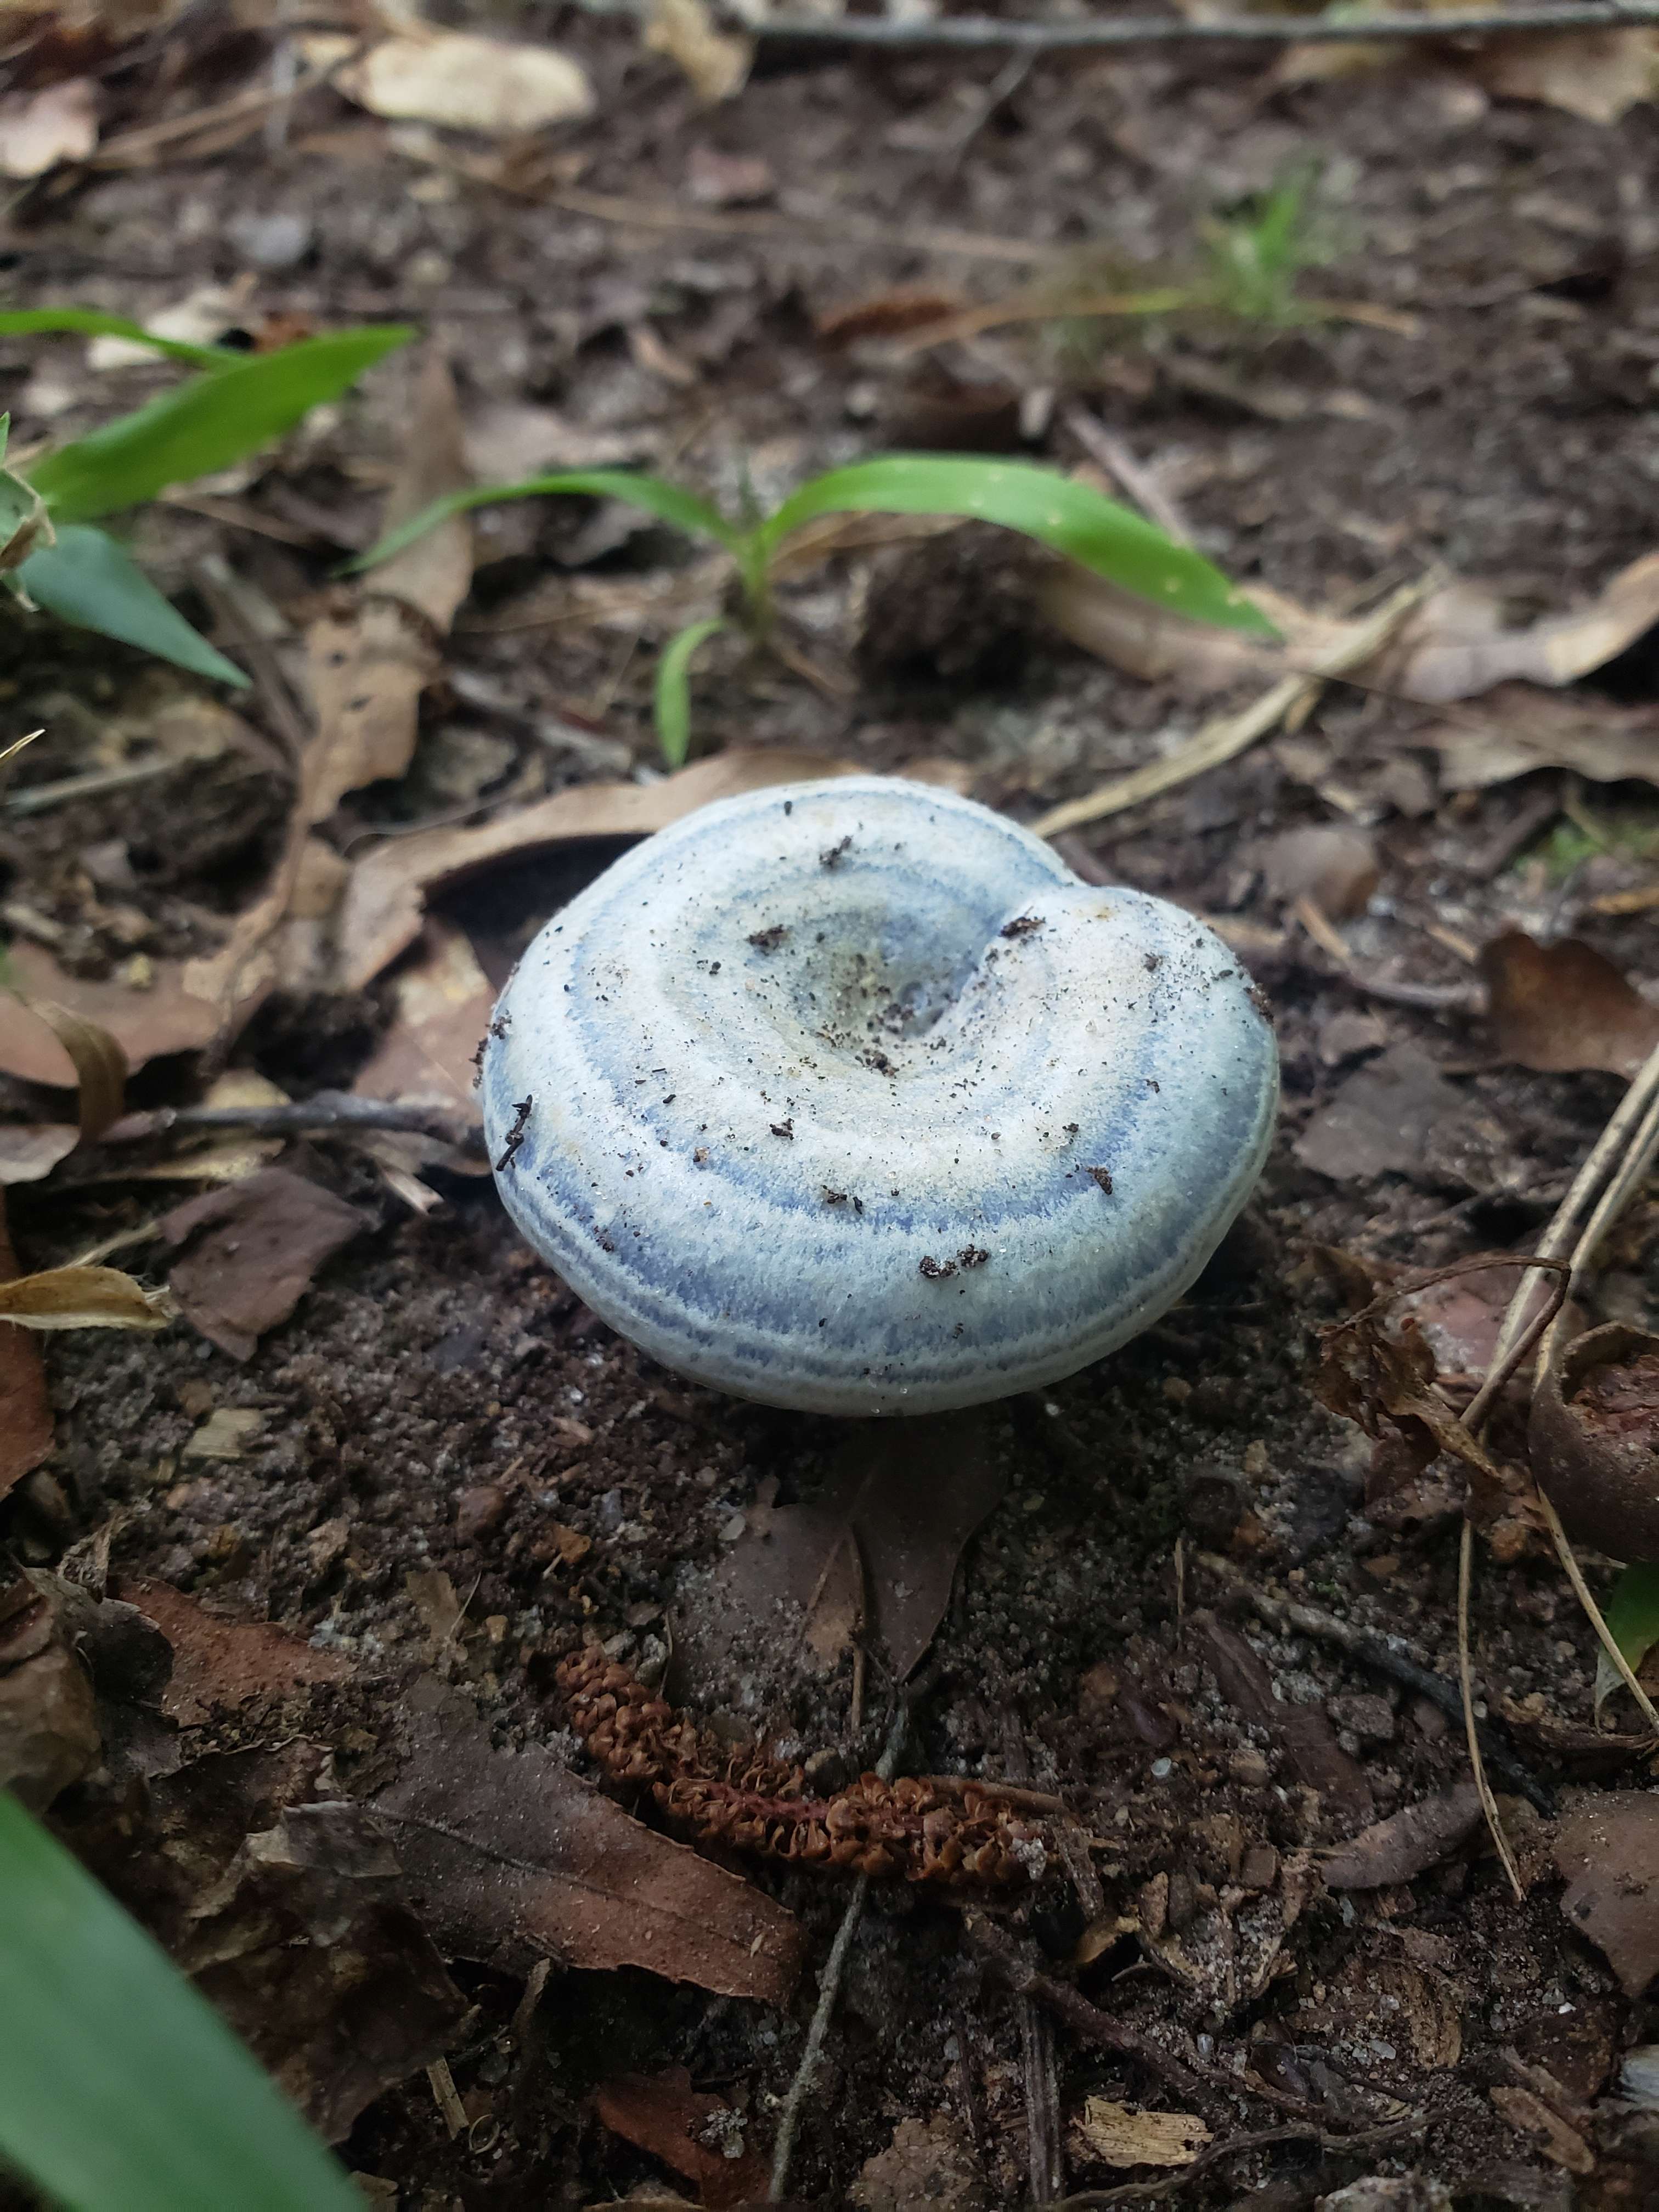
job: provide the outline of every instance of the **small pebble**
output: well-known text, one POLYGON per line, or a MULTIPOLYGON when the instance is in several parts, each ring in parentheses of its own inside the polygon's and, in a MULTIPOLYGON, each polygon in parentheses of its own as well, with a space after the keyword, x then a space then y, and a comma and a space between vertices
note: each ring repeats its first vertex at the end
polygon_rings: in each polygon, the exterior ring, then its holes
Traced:
POLYGON ((310 220, 294 213, 248 214, 235 218, 227 226, 226 235, 242 258, 254 268, 272 271, 292 268, 303 259, 313 243, 314 229, 310 220))
POLYGON ((465 1541, 472 1541, 496 1528, 505 1516, 507 1502, 506 1492, 498 1485, 487 1483, 462 1490, 456 1499, 455 1524, 457 1534, 465 1541))

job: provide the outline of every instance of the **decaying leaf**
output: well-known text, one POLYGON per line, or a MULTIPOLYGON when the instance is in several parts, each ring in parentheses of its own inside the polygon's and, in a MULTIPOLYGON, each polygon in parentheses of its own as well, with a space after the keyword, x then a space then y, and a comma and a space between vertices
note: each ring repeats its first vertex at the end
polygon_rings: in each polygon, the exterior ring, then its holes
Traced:
POLYGON ((1351 920, 1364 912, 1382 877, 1375 842, 1366 832, 1347 824, 1307 824, 1268 838, 1256 852, 1270 896, 1289 905, 1306 897, 1331 921, 1351 920))
POLYGON ((1453 1853, 1481 1823, 1480 1796, 1473 1782, 1462 1782, 1433 1796, 1410 1804, 1334 1848, 1322 1859, 1320 1870, 1327 1887, 1336 1889, 1369 1889, 1407 1882, 1453 1853))
POLYGON ((0 1283, 0 1316, 28 1329, 45 1331, 91 1328, 150 1330, 164 1328, 174 1310, 166 1291, 147 1291, 126 1273, 105 1267, 62 1267, 0 1283))
POLYGON ((949 2113, 941 2113, 928 2120, 909 2118, 899 2121, 890 2147, 866 2161, 848 2195, 857 2212, 988 2212, 988 2201, 978 2160, 963 2130, 949 2113))
POLYGON ((143 1819, 132 1823, 97 1823, 70 1839, 153 1931, 319 2130, 337 2142, 374 2097, 443 2053, 467 2008, 428 1938, 406 1908, 397 1851, 387 1834, 358 1804, 330 1796, 326 1747, 290 1735, 270 1747, 203 1756, 151 1783, 143 1819))
MULTIPOLYGON (((471 525, 458 515, 422 536, 377 570, 354 606, 316 622, 307 634, 307 667, 318 726, 304 764, 300 809, 307 827, 326 819, 346 793, 375 780, 402 777, 414 753, 419 696, 440 668, 437 646, 471 586, 471 525)), ((428 350, 416 393, 404 458, 381 518, 385 531, 392 530, 439 497, 468 483, 459 406, 453 378, 441 350, 428 350)))
POLYGON ((1542 945, 1521 931, 1510 930, 1493 939, 1483 949, 1480 965, 1488 989, 1488 1022, 1495 1047, 1504 1059, 1541 1073, 1598 1069, 1628 1076, 1633 1074, 1659 1042, 1659 1008, 1639 994, 1605 956, 1577 939, 1542 945))
POLYGON ((1408 1174, 1422 1170, 1433 1137, 1458 1115, 1461 1096, 1427 1055, 1413 1045, 1395 1045, 1345 1079, 1328 1104, 1316 1113, 1294 1144, 1301 1164, 1337 1181, 1369 1181, 1381 1172, 1408 1174))
POLYGON ((574 1778, 550 1752, 532 1744, 516 1753, 495 1751, 470 1699, 428 1677, 415 1685, 407 1699, 410 1753, 402 1775, 373 1801, 389 1823, 418 1909, 447 1954, 494 1961, 510 1971, 550 1956, 564 1966, 605 1970, 629 1964, 723 1994, 784 2002, 799 1973, 801 1943, 794 1918, 759 1890, 647 1827, 574 1778))
POLYGON ((981 1416, 957 1414, 901 1425, 860 1424, 838 1450, 820 1493, 810 1502, 781 1507, 758 1499, 747 1511, 744 1533, 677 1621, 676 1647, 696 1680, 716 1684, 741 1652, 797 1650, 824 1668, 835 1665, 860 1629, 884 1648, 897 1678, 908 1674, 926 1650, 944 1612, 962 1548, 1005 1493, 1006 1478, 988 1442, 981 1416))
POLYGON ((619 2075, 600 2084, 594 2094, 595 2108, 604 2126, 697 2185, 701 2205, 719 2209, 760 2201, 765 2188, 766 2169, 756 2151, 741 2148, 743 2118, 720 2096, 692 2089, 689 2069, 675 2066, 657 2075, 619 2075), (726 2154, 727 2143, 738 2149, 735 2156, 726 2154))
POLYGON ((13 1184, 30 1183, 45 1178, 75 1148, 80 1138, 74 1126, 58 1122, 0 1124, 0 1188, 13 1184))
POLYGON ((95 149, 99 137, 98 86, 91 78, 74 76, 28 94, 13 94, 0 104, 0 173, 15 180, 40 177, 61 162, 83 160, 95 149))
POLYGON ((1621 1560, 1659 1561, 1659 1489, 1654 1476, 1659 1460, 1659 1337, 1622 1322, 1611 1322, 1577 1337, 1554 1362, 1534 1389, 1528 1428, 1528 1449, 1534 1475, 1553 1502, 1570 1537, 1621 1560))
MULTIPOLYGON (((40 1349, 23 1328, 0 1322, 0 1498, 43 1461, 53 1447, 54 1429, 40 1349)), ((17 1279, 18 1270, 6 1225, 3 1191, 0 1189, 0 1290, 17 1279)))
POLYGON ((1628 1998, 1639 1998, 1659 1971, 1659 1796, 1634 1792, 1601 1792, 1563 1821, 1555 1844, 1556 1865, 1568 1885, 1560 1902, 1566 1918, 1602 1951, 1628 1998))
POLYGON ((1595 2172, 1596 2159, 1583 2135, 1540 2095, 1524 2087, 1498 2086, 1489 2091, 1492 2105, 1520 2130, 1534 2137, 1544 2155, 1553 2164, 1583 2176, 1595 2172))
POLYGON ((185 1443, 180 1456, 185 1462, 198 1460, 235 1462, 245 1457, 244 1447, 257 1440, 264 1430, 267 1416, 260 1408, 222 1406, 215 1408, 185 1443))
POLYGON ((665 54, 681 69, 700 100, 711 105, 733 96, 745 82, 755 56, 752 40, 718 30, 706 0, 653 0, 643 40, 650 50, 665 54))
POLYGON ((274 1166, 230 1186, 209 1191, 168 1212, 157 1226, 165 1241, 181 1254, 172 1263, 171 1288, 185 1316, 210 1341, 240 1360, 251 1357, 261 1335, 289 1317, 320 1266, 368 1224, 362 1214, 307 1178, 274 1166))
POLYGON ((575 786, 517 812, 477 828, 435 830, 389 842, 357 865, 348 888, 338 926, 341 988, 361 989, 416 939, 427 894, 467 880, 501 860, 524 859, 572 839, 647 836, 711 801, 763 787, 858 771, 854 763, 781 749, 723 751, 652 785, 600 782, 575 786))
MULTIPOLYGON (((333 76, 335 88, 371 112, 390 119, 416 121, 504 137, 516 137, 592 113, 595 100, 587 76, 576 63, 551 47, 459 33, 437 31, 384 40, 333 76)), ((314 58, 325 52, 320 39, 307 42, 314 58)))
POLYGON ((1137 2110, 1103 2097, 1090 2097, 1073 2125, 1073 2144, 1077 2156, 1121 2168, 1146 2165, 1176 2168, 1193 2163, 1211 2139, 1211 2130, 1199 2116, 1187 2113, 1137 2110))
POLYGON ((255 1701, 275 1705, 313 1685, 344 1680, 352 1673, 351 1662, 339 1653, 319 1650, 272 1622, 239 1620, 216 1614, 163 1580, 138 1577, 122 1580, 117 1593, 159 1629, 173 1650, 174 1667, 161 1698, 161 1711, 181 1728, 204 1725, 216 1713, 234 1711, 255 1701))
POLYGON ((11 1789, 32 1810, 44 1811, 61 1791, 88 1771, 100 1758, 101 1741, 92 1686, 50 1593, 22 1579, 0 1594, 0 1789, 11 1789))

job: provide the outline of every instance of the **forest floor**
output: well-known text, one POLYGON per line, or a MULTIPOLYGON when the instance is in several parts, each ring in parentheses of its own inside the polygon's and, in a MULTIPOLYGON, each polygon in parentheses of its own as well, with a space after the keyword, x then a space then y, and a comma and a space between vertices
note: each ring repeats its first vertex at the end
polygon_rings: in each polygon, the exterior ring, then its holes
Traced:
MULTIPOLYGON (((1289 2211, 1372 2179, 1343 2205, 1622 2208, 1659 2203, 1651 2138, 1617 2099, 1620 2057, 1650 2038, 1651 1869, 1620 1858, 1626 1919, 1562 1909, 1569 1826, 1646 1788, 1645 1740, 1622 1692, 1597 1734, 1596 1647, 1518 1474, 1476 1536, 1471 1638, 1520 1900, 1470 1806, 1455 1688, 1460 1486, 1443 1462, 1402 1480, 1310 1388, 1317 1330, 1386 1287, 1473 1254, 1528 1250, 1655 1036, 1620 977, 1659 981, 1659 660, 1638 620, 1566 690, 1510 679, 1442 691, 1369 672, 1160 796, 1079 824, 1059 848, 1086 873, 1154 891, 1211 917, 1271 1001, 1284 1074, 1282 1125, 1263 1183, 1216 1263, 1164 1322, 1097 1368, 894 1449, 889 1434, 730 1401, 655 1369, 526 1250, 459 1144, 336 1127, 19 1164, 41 1127, 74 1118, 52 1046, 15 1013, 1 1083, 10 1232, 24 1268, 100 1249, 185 1309, 162 1333, 44 1338, 56 1441, 0 1507, 0 1550, 150 1620, 173 1649, 166 1686, 116 1665, 98 1674, 103 1759, 57 1800, 58 1830, 191 1966, 356 2170, 375 2202, 438 2211, 763 2198, 846 1875, 744 1856, 718 1838, 620 1881, 623 1845, 568 1796, 602 1778, 570 1727, 558 1662, 591 1635, 731 1743, 770 1745, 821 1798, 876 1764, 912 1673, 902 1773, 1000 1778, 1061 1802, 1030 1892, 873 1884, 852 1941, 795 2141, 787 2202, 969 2208, 1178 2197, 1289 2211), (375 1799, 396 1870, 248 1870, 293 1807, 375 1799), (1375 1824, 1430 1802, 1439 1831, 1404 1850, 1375 1824), (1578 939, 1602 957, 1570 974, 1514 946, 1578 939), (288 1317, 248 1319, 251 1272, 284 1277, 288 1317), (1358 1656, 1326 1632, 1332 1616, 1387 1644, 1358 1656), (1525 1018, 1486 997, 1518 961, 1525 1018)), ((286 961, 231 1034, 177 1049, 179 963, 209 957, 271 882, 290 832, 292 672, 309 623, 360 607, 339 564, 375 538, 433 351, 447 359, 470 467, 651 465, 729 500, 893 447, 1129 459, 1115 495, 1150 495, 1245 586, 1335 621, 1449 574, 1514 629, 1589 603, 1659 544, 1659 108, 1616 122, 1513 94, 1473 54, 1419 44, 1382 69, 1296 82, 1274 49, 1006 58, 763 46, 748 82, 705 106, 633 26, 532 5, 507 31, 549 40, 588 72, 595 111, 532 142, 388 123, 325 84, 240 136, 181 133, 18 189, 3 249, 13 305, 75 301, 147 320, 191 301, 200 325, 252 341, 391 318, 420 342, 234 479, 149 507, 135 547, 234 658, 267 616, 260 681, 220 694, 45 620, 12 627, 0 740, 45 727, 13 763, 0 815, 0 918, 28 987, 122 1035, 132 1109, 358 1088, 409 1097, 428 1074, 459 1118, 483 990, 620 844, 549 830, 461 882, 439 866, 422 933, 353 982, 331 969, 326 898, 284 924, 286 961), (1065 309, 1212 270, 1266 194, 1306 171, 1298 295, 1342 304, 1281 322, 1222 309, 1109 320, 1065 309), (1006 301, 1022 319, 919 343, 945 316, 1006 301), (53 784, 148 765, 155 772, 34 803, 53 784)), ((1273 682, 1267 663, 1221 663, 1189 637, 1095 652, 1044 620, 1053 576, 1013 541, 981 529, 831 533, 782 592, 784 658, 721 640, 694 673, 695 754, 788 750, 902 772, 920 766, 1027 822, 1168 754, 1211 715, 1237 711, 1273 682)), ((338 880, 377 856, 661 769, 650 726, 655 649, 712 586, 684 544, 611 504, 528 501, 480 517, 471 592, 422 671, 418 741, 408 771, 349 792, 319 826, 338 880)), ((100 78, 106 146, 270 83, 271 39, 210 9, 100 78)), ((85 429, 174 373, 93 366, 80 339, 0 342, 14 451, 85 429)), ((1454 1406, 1487 1359, 1512 1275, 1476 1274, 1421 1294, 1418 1316, 1454 1406)), ((1651 1324, 1659 1212, 1622 1223, 1588 1313, 1651 1324)))

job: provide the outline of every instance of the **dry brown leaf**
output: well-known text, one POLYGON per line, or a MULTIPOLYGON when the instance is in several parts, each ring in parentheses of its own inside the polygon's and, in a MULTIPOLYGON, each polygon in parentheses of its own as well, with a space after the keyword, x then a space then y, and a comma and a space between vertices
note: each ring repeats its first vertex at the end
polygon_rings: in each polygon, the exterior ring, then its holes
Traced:
POLYGON ((1176 2168, 1192 2164, 1211 2140, 1211 2130, 1198 2115, 1134 2109, 1103 2097, 1090 2097, 1073 2125, 1073 2147, 1077 2156, 1121 2168, 1146 2165, 1176 2168))
MULTIPOLYGON (((40 1350, 23 1328, 0 1322, 0 1498, 48 1455, 54 1440, 54 1428, 40 1350)), ((7 1230, 3 1192, 0 1190, 0 1291, 17 1279, 18 1270, 7 1230)))
POLYGON ((154 1624, 173 1649, 174 1667, 160 1698, 163 1712, 182 1728, 204 1725, 217 1713, 238 1711, 254 1700, 281 1701, 313 1685, 347 1680, 353 1671, 351 1662, 341 1654, 319 1650, 272 1622, 234 1620, 219 1615, 164 1581, 139 1577, 122 1580, 115 1593, 154 1624))
POLYGON ((127 1059, 118 1042, 108 1030, 57 1003, 15 991, 9 994, 52 1031, 70 1057, 78 1086, 79 1142, 92 1143, 121 1115, 128 1071, 127 1059))
POLYGON ((0 103, 0 173, 15 180, 40 177, 60 162, 84 160, 96 148, 99 135, 98 86, 91 78, 75 77, 46 86, 31 94, 13 95, 0 103))
POLYGON ((1408 1805, 1334 1849, 1320 1863, 1320 1871, 1327 1887, 1339 1890, 1374 1888, 1407 1882, 1431 1866, 1437 1865, 1462 1845, 1480 1824, 1482 1815, 1479 1792, 1473 1782, 1462 1782, 1435 1796, 1408 1805))
POLYGON ((500 137, 515 137, 593 112, 595 100, 590 82, 579 64, 552 47, 453 32, 386 39, 334 75, 334 87, 371 112, 390 119, 421 122, 500 137))
POLYGON ((1253 854, 1261 866, 1269 895, 1287 905, 1309 897, 1322 915, 1334 921, 1352 919, 1363 913, 1381 880, 1381 871, 1374 840, 1361 829, 1340 823, 1306 824, 1268 838, 1253 854))
POLYGON ((720 32, 705 0, 652 0, 643 42, 650 51, 665 54, 681 69, 699 100, 712 105, 731 97, 742 88, 754 61, 754 44, 750 39, 720 32))
POLYGON ((1583 28, 1554 35, 1542 33, 1484 38, 1463 61, 1463 68, 1482 88, 1498 97, 1540 102, 1597 125, 1613 125, 1638 103, 1652 99, 1659 79, 1659 36, 1651 27, 1634 26, 1626 29, 1583 28))
POLYGON ((1659 1971, 1659 1796, 1634 1792, 1598 1793, 1563 1822, 1555 1845, 1556 1865, 1568 1884, 1560 1907, 1570 1923, 1602 1951, 1628 1998, 1638 1999, 1659 1971))
POLYGON ((70 1266, 51 1269, 0 1284, 0 1316, 29 1329, 45 1331, 87 1328, 152 1330, 164 1327, 173 1313, 172 1303, 165 1291, 146 1290, 127 1274, 109 1267, 70 1266))
POLYGON ((1546 768, 1569 768, 1598 783, 1637 779, 1659 783, 1659 711, 1651 706, 1620 707, 1606 698, 1572 692, 1548 692, 1522 683, 1502 684, 1475 705, 1461 707, 1455 718, 1423 730, 1417 741, 1434 747, 1441 756, 1443 781, 1449 790, 1481 789, 1546 768))
POLYGON ((1251 598, 1282 634, 1278 643, 1217 629, 1171 613, 1073 563, 1057 562, 1045 573, 1036 596, 1036 611, 1070 641, 1109 664, 1146 681, 1172 680, 1187 696, 1202 697, 1226 690, 1243 679, 1268 682, 1316 662, 1363 631, 1363 623, 1316 613, 1281 594, 1252 585, 1251 598))
POLYGON ((477 1112, 474 1094, 477 1056, 496 998, 465 933, 435 918, 428 919, 416 957, 399 967, 392 979, 393 1018, 375 1051, 352 1085, 356 1095, 404 1103, 434 1103, 477 1112))
POLYGON ((1594 600, 1566 614, 1546 617, 1523 629, 1504 629, 1498 599, 1484 586, 1459 580, 1428 599, 1392 649, 1376 663, 1377 680, 1406 696, 1429 704, 1443 704, 1478 696, 1512 679, 1552 688, 1565 685, 1605 665, 1659 621, 1659 554, 1649 554, 1620 570, 1594 600))
MULTIPOLYGON (((307 827, 326 819, 346 793, 370 781, 403 776, 412 757, 417 732, 417 701, 440 665, 436 646, 471 586, 471 526, 459 515, 428 532, 371 574, 359 604, 348 613, 323 617, 307 635, 307 670, 318 726, 304 763, 301 810, 307 827)), ((420 376, 402 465, 386 501, 381 528, 393 530, 439 497, 468 483, 459 406, 451 370, 435 344, 428 351, 420 376)))
POLYGON ((1433 1133, 1453 1121, 1462 1105, 1461 1096, 1432 1060, 1413 1046, 1398 1044, 1345 1079, 1329 1103, 1316 1112, 1294 1143, 1295 1152, 1301 1164, 1335 1180, 1368 1182, 1381 1172, 1411 1173, 1423 1169, 1433 1133))
POLYGON ((550 1956, 563 1968, 604 1970, 632 1965, 724 1995, 786 2002, 800 1970, 800 1935, 793 1917, 758 1889, 646 1826, 580 1782, 541 1745, 497 1753, 469 1698, 430 1678, 416 1682, 405 1700, 410 1753, 402 1774, 372 1802, 375 1811, 392 1825, 398 1854, 439 1944, 448 1954, 494 1962, 508 1972, 550 1956))
POLYGON ((369 1224, 357 1210, 303 1176, 274 1166, 227 1188, 212 1190, 172 1210, 158 1224, 159 1233, 172 1248, 190 1245, 172 1264, 171 1288, 185 1316, 210 1341, 239 1360, 251 1357, 261 1335, 289 1317, 320 1266, 369 1224))
POLYGON ((575 786, 519 811, 477 828, 435 830, 388 842, 357 865, 347 890, 338 927, 341 988, 362 989, 419 935, 426 895, 479 875, 500 860, 523 859, 572 839, 648 836, 712 800, 773 785, 860 772, 854 763, 781 749, 726 751, 651 785, 601 782, 575 786))
POLYGON ((1596 1070, 1632 1076, 1659 1042, 1659 1008, 1641 996, 1602 954, 1579 940, 1568 939, 1544 946, 1520 931, 1508 931, 1489 943, 1481 952, 1480 969, 1488 988, 1488 1024, 1495 1048, 1503 1059, 1539 1072, 1596 1070))
POLYGON ((724 2132, 715 2133, 722 2122, 742 2124, 732 2107, 720 2096, 692 2089, 690 2070, 674 2066, 658 2075, 625 2074, 602 2082, 593 2093, 597 2115, 606 2128, 697 2185, 702 2205, 724 2209, 761 2200, 766 2184, 766 2169, 757 2152, 749 2148, 732 2159, 723 2153, 724 2132))
POLYGON ((860 1624, 885 1649, 896 1677, 906 1676, 925 1653, 945 1607, 962 1548, 1005 1493, 1007 1477, 987 1444, 983 1419, 960 1413, 899 1425, 859 1424, 837 1452, 819 1495, 811 1502, 779 1508, 760 1499, 748 1509, 744 1532, 676 1623, 676 1648, 694 1680, 714 1685, 725 1679, 738 1654, 760 1647, 805 1650, 825 1668, 836 1664, 860 1624))
MULTIPOLYGON (((73 976, 38 945, 16 940, 7 950, 12 981, 33 1002, 51 1001, 112 1036, 132 1069, 171 1053, 199 1049, 215 1036, 220 1018, 214 1000, 194 993, 186 981, 187 974, 205 963, 158 961, 150 987, 141 991, 115 981, 87 981, 73 976)), ((9 1018, 0 1021, 0 1071, 25 1081, 65 1088, 76 1083, 74 1066, 65 1049, 42 1024, 9 1018)))

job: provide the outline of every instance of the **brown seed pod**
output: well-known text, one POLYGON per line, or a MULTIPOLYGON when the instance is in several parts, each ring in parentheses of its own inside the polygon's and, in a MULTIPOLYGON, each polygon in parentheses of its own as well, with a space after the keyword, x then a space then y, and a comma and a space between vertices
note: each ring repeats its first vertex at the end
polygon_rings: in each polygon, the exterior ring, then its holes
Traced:
POLYGON ((1531 1410, 1528 1442, 1534 1474, 1554 1505, 1570 1537, 1620 1560, 1659 1561, 1659 1336, 1621 1322, 1611 1322, 1578 1337, 1554 1363, 1536 1389, 1531 1410))

